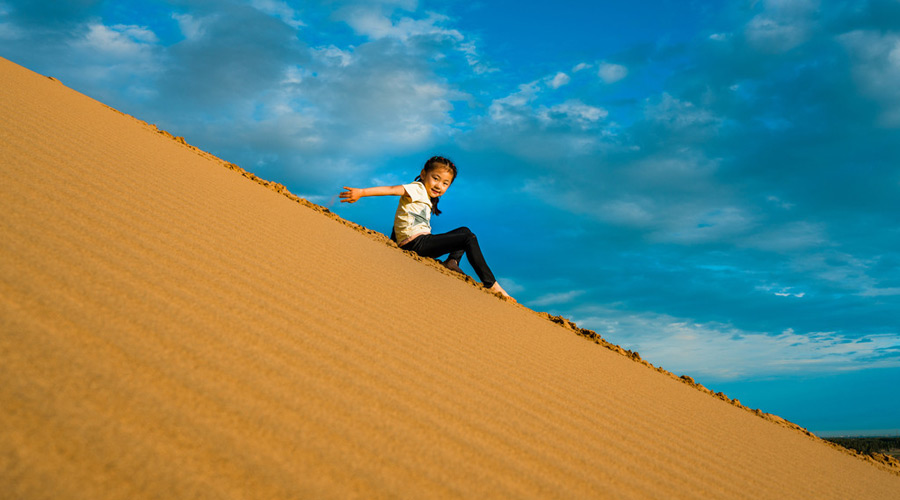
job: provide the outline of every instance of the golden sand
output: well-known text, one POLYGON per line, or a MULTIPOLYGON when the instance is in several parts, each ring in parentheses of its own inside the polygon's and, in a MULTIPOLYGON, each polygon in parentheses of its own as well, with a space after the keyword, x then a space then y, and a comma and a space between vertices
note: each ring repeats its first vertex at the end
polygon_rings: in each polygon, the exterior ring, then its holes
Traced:
POLYGON ((888 499, 900 497, 900 478, 883 467, 856 458, 795 429, 773 422, 594 343, 519 305, 503 301, 313 207, 293 200, 205 153, 44 77, 0 58, 0 201, 0 497, 17 499, 196 498, 708 498, 888 499))

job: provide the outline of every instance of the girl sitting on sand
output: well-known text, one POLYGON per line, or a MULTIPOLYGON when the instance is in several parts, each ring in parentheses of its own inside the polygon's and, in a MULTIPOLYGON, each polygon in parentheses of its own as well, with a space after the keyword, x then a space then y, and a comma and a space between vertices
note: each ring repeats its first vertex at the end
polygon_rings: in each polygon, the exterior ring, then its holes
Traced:
POLYGON ((341 202, 354 203, 362 197, 391 195, 401 196, 395 216, 392 238, 402 249, 412 251, 424 257, 436 258, 449 253, 447 260, 443 263, 447 268, 462 273, 459 267, 460 260, 464 254, 486 288, 514 301, 495 279, 482 254, 476 236, 465 226, 443 234, 431 234, 430 216, 442 213, 437 207, 439 199, 451 185, 457 175, 457 167, 448 159, 436 155, 426 162, 420 174, 412 184, 361 188, 344 187, 344 191, 340 193, 341 202))

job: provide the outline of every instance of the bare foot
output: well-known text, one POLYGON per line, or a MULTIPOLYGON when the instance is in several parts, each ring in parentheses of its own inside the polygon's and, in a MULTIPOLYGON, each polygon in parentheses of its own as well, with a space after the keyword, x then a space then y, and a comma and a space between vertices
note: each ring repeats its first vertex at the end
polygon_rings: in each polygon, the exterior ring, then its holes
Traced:
POLYGON ((442 263, 445 267, 451 270, 461 274, 465 274, 461 269, 458 262, 454 259, 448 259, 442 263))
POLYGON ((499 282, 495 282, 488 290, 492 292, 500 295, 509 300, 513 302, 518 302, 513 298, 500 286, 499 282))

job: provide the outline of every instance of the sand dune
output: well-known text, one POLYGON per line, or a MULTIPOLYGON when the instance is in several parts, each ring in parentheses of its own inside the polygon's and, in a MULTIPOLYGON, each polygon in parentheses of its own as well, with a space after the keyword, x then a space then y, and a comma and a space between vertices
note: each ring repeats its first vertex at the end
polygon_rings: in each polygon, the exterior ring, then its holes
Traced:
POLYGON ((795 429, 771 421, 581 337, 522 306, 503 301, 313 207, 252 179, 208 154, 48 79, 0 58, 0 201, 0 477, 2 498, 680 498, 899 498, 900 478, 886 468, 849 455, 795 429))

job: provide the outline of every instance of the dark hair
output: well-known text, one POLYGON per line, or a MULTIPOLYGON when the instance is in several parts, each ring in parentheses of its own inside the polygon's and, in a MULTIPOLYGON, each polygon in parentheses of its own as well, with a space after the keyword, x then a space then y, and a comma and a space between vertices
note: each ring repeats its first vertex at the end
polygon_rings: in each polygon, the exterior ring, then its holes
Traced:
MULTIPOLYGON (((423 170, 426 174, 438 168, 445 168, 451 171, 452 177, 451 182, 456 178, 458 171, 456 166, 451 160, 441 156, 432 156, 424 165, 423 170)), ((431 197, 432 211, 435 216, 440 215, 441 212, 438 208, 439 197, 431 197)), ((414 181, 422 181, 421 176, 417 176, 414 181)))

